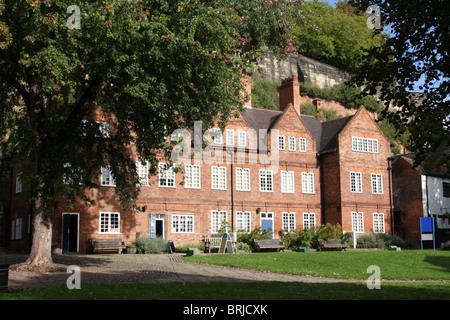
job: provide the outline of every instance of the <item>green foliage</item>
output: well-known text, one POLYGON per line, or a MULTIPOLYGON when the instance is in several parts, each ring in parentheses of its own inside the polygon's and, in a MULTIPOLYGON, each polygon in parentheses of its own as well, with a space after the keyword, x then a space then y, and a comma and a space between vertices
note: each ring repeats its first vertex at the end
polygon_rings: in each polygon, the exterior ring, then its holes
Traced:
POLYGON ((205 249, 204 248, 202 245, 187 244, 180 246, 176 246, 175 248, 176 252, 187 252, 188 248, 196 248, 200 250, 200 251, 205 249))
POLYGON ((335 120, 341 118, 341 116, 339 116, 335 110, 331 109, 321 109, 320 111, 323 115, 326 120, 328 121, 335 120))
POLYGON ((136 239, 135 243, 138 249, 139 254, 140 253, 161 253, 165 251, 167 243, 165 240, 159 237, 155 238, 152 238, 143 236, 136 239))
POLYGON ((294 33, 296 37, 296 44, 300 53, 317 60, 321 61, 350 72, 356 72, 361 65, 363 57, 370 59, 370 57, 366 56, 365 49, 373 47, 379 47, 384 41, 385 35, 379 35, 373 36, 371 30, 367 28, 366 24, 367 16, 333 7, 324 1, 307 1, 304 6, 302 12, 306 19, 299 22, 294 29, 294 33))
POLYGON ((322 88, 310 85, 306 83, 301 83, 300 88, 300 94, 303 96, 308 96, 314 98, 320 98, 326 100, 333 100, 332 91, 332 89, 328 88, 322 88))
POLYGON ((362 89, 356 86, 348 84, 344 82, 333 86, 331 95, 333 100, 340 102, 348 108, 358 109, 362 105, 364 105, 366 109, 370 111, 377 112, 381 111, 381 107, 375 97, 367 95, 362 94, 362 89))
POLYGON ((388 118, 385 118, 377 122, 378 126, 379 126, 383 133, 386 137, 391 143, 391 152, 395 155, 402 153, 402 145, 408 149, 409 149, 411 144, 409 140, 410 136, 410 133, 407 128, 404 127, 398 130, 395 125, 390 122, 388 118))
POLYGON ((404 249, 411 248, 411 244, 407 241, 396 235, 382 234, 365 234, 357 237, 357 248, 370 248, 387 249, 391 246, 395 246, 400 247, 404 249))
POLYGON ((300 94, 303 96, 307 96, 315 98, 320 98, 329 101, 335 101, 339 102, 349 109, 357 109, 363 105, 367 110, 375 112, 382 111, 379 103, 375 97, 363 94, 361 89, 353 85, 343 82, 338 84, 337 84, 330 88, 321 88, 308 85, 309 84, 302 83, 300 89, 300 94))
MULTIPOLYGON (((242 105, 243 74, 259 57, 263 43, 278 54, 285 54, 292 48, 291 25, 300 4, 292 2, 274 3, 264 0, 190 1, 107 0, 101 1, 59 0, 28 1, 0 0, 0 137, 0 150, 7 150, 0 157, 0 169, 12 167, 17 160, 24 164, 22 179, 31 192, 26 198, 31 202, 38 200, 44 204, 37 213, 51 218, 53 203, 64 198, 70 206, 80 199, 87 204, 92 203, 91 190, 99 187, 100 168, 109 165, 116 184, 114 201, 119 199, 125 211, 136 209, 135 200, 139 194, 136 158, 150 163, 150 175, 158 171, 157 161, 162 155, 170 159, 172 146, 165 137, 177 129, 193 128, 194 121, 202 121, 205 131, 216 122, 223 127, 242 105), (81 29, 69 29, 66 22, 71 15, 66 11, 71 4, 80 7, 81 29), (109 121, 109 135, 100 135, 99 115, 109 121), (60 185, 64 174, 70 186, 60 185)), ((51 226, 51 219, 44 222, 51 226)))
POLYGON ((300 229, 293 232, 286 232, 280 231, 279 235, 281 238, 287 249, 296 250, 300 246, 317 249, 319 248, 318 241, 320 239, 343 239, 343 233, 342 228, 339 224, 333 225, 329 223, 325 224, 317 228, 304 229, 300 229))
POLYGON ((310 115, 315 117, 318 118, 318 114, 317 113, 316 108, 312 102, 305 102, 300 105, 300 110, 301 114, 310 115))
POLYGON ((242 233, 238 234, 237 239, 237 243, 242 243, 247 245, 253 250, 255 249, 254 244, 254 240, 267 239, 271 238, 272 234, 273 236, 273 231, 270 229, 266 230, 262 230, 261 227, 257 227, 254 229, 249 233, 242 233))
MULTIPOLYGON (((395 0, 376 0, 369 3, 378 7, 381 14, 382 26, 389 26, 390 32, 396 36, 390 38, 379 48, 367 48, 361 63, 361 67, 353 80, 355 84, 364 86, 366 93, 371 94, 379 93, 381 99, 386 105, 393 108, 384 110, 384 114, 399 130, 406 125, 411 135, 410 151, 415 153, 415 165, 419 165, 428 159, 431 153, 441 147, 445 148, 450 145, 450 102, 448 98, 450 93, 450 75, 448 47, 450 34, 448 28, 448 16, 450 2, 432 1, 420 2, 403 0, 399 1, 395 0)), ((360 10, 366 10, 368 2, 358 0, 348 1, 360 10)), ((443 163, 450 166, 450 154, 442 155, 443 163)), ((374 30, 374 37, 384 30, 374 30)))
POLYGON ((256 108, 261 108, 279 110, 279 105, 278 88, 280 85, 280 83, 276 81, 272 81, 256 76, 252 77, 252 106, 256 108))

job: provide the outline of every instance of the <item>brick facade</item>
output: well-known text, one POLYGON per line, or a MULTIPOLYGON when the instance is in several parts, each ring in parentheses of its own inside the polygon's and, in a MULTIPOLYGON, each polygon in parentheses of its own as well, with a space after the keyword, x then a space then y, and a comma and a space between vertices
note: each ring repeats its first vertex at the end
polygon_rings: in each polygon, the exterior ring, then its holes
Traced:
MULTIPOLYGON (((187 188, 184 173, 176 173, 174 184, 170 186, 159 186, 158 176, 150 176, 148 186, 142 186, 137 205, 144 210, 136 212, 123 212, 111 185, 90 191, 90 197, 96 200, 96 204, 88 206, 77 204, 72 211, 67 211, 61 203, 56 207, 54 219, 53 242, 56 247, 64 248, 63 238, 64 228, 63 218, 77 229, 76 246, 69 250, 85 252, 88 238, 120 238, 126 243, 132 243, 139 236, 148 236, 155 232, 178 245, 188 244, 199 245, 204 237, 212 235, 212 216, 214 211, 225 211, 230 228, 236 230, 238 223, 238 212, 250 212, 250 230, 262 226, 271 217, 266 213, 272 213, 274 236, 283 228, 283 213, 292 213, 284 222, 297 228, 304 228, 304 219, 313 219, 315 227, 327 222, 341 224, 346 231, 352 230, 351 211, 364 212, 364 233, 373 233, 373 212, 384 213, 383 232, 391 233, 387 164, 387 159, 390 155, 390 145, 368 113, 363 107, 353 116, 322 124, 312 116, 299 115, 299 102, 296 95, 284 96, 283 92, 290 92, 299 86, 294 77, 284 81, 280 93, 280 111, 247 108, 241 112, 239 117, 230 119, 226 129, 234 130, 234 141, 232 146, 227 146, 227 132, 223 132, 222 143, 211 144, 213 152, 234 153, 233 161, 220 162, 204 159, 200 163, 200 185, 194 188, 187 188), (378 152, 370 153, 352 152, 352 140, 354 136, 378 140, 378 152), (353 169, 362 172, 362 193, 351 193, 349 173, 353 169), (220 190, 213 189, 212 172, 214 166, 225 167, 225 183, 220 190), (249 188, 244 191, 238 190, 237 172, 240 168, 249 169, 249 188), (272 190, 261 190, 260 170, 272 170, 272 190), (268 147, 268 154, 264 155, 262 146, 251 140, 252 133, 262 133, 258 130, 267 130, 266 142, 268 147), (371 173, 382 174, 382 194, 371 194, 371 173), (105 233, 101 231, 102 220, 104 224, 114 221, 114 228, 105 233), (240 146, 240 132, 245 132, 245 146, 240 146), (284 150, 278 150, 280 139, 284 136, 284 150)), ((179 165, 184 169, 186 164, 198 164, 193 159, 179 165)), ((270 178, 262 178, 269 186, 270 178)), ((264 134, 258 134, 259 140, 264 138, 264 134)), ((20 210, 18 204, 14 210, 20 210)))

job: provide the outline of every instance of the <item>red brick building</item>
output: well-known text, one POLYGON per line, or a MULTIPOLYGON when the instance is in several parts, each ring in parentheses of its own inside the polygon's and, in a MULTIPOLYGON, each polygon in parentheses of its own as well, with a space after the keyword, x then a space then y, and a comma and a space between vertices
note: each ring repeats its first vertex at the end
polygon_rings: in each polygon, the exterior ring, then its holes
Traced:
MULTIPOLYGON (((148 164, 137 163, 142 183, 140 196, 136 203, 145 210, 137 212, 123 212, 114 192, 114 177, 103 167, 98 177, 103 187, 91 191, 90 197, 96 199, 96 204, 88 207, 79 203, 72 211, 65 210, 63 205, 57 206, 54 217, 53 244, 64 251, 85 252, 88 238, 118 238, 129 244, 141 235, 163 238, 174 241, 175 245, 190 244, 199 244, 204 237, 217 233, 223 219, 228 222, 229 230, 247 232, 257 227, 264 229, 271 228, 276 238, 280 230, 290 231, 294 229, 316 227, 328 222, 341 224, 345 231, 354 230, 359 233, 391 232, 388 165, 387 159, 390 155, 390 144, 363 106, 354 116, 323 123, 313 117, 300 114, 299 83, 292 77, 284 80, 279 90, 280 100, 280 110, 254 109, 249 106, 236 118, 231 118, 223 133, 215 127, 209 146, 203 150, 201 159, 195 157, 176 164, 183 169, 183 173, 176 173, 161 162, 158 176, 148 176, 148 164)), ((28 237, 28 211, 19 197, 20 190, 13 195, 12 210, 12 220, 21 226, 21 239, 28 237)), ((18 176, 20 168, 12 174, 18 176)))
MULTIPOLYGON (((420 246, 421 239, 420 228, 420 217, 434 217, 435 221, 435 235, 436 247, 439 248, 441 244, 450 240, 450 223, 449 219, 445 218, 445 214, 450 212, 450 174, 446 166, 429 171, 425 170, 423 166, 414 166, 414 154, 407 154, 390 158, 392 165, 393 187, 394 220, 395 222, 395 233, 410 241, 416 246, 420 246)), ((432 248, 432 242, 428 241, 422 243, 424 248, 432 248)))

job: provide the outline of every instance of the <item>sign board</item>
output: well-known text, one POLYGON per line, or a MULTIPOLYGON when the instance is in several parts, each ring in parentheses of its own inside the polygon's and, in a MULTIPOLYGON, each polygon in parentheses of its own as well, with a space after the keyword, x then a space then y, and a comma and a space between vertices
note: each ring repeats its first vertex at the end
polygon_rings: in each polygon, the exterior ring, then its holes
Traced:
POLYGON ((421 244, 421 248, 423 251, 423 241, 433 241, 433 248, 435 251, 435 225, 434 218, 432 217, 421 217, 420 220, 420 226, 421 244))
POLYGON ((224 233, 222 237, 222 238, 220 246, 218 254, 219 253, 225 253, 226 244, 228 239, 228 234, 226 233, 224 233))
POLYGON ((155 213, 151 213, 149 219, 149 234, 150 238, 156 238, 156 215, 155 213))

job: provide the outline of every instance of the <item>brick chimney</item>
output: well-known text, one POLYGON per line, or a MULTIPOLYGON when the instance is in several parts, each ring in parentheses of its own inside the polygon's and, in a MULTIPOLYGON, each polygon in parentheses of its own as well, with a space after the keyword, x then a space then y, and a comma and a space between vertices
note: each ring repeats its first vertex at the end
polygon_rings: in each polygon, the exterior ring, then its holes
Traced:
POLYGON ((286 78, 282 80, 282 85, 278 88, 279 96, 280 111, 284 111, 285 107, 286 108, 291 102, 300 116, 300 85, 297 80, 295 74, 290 77, 286 78))

